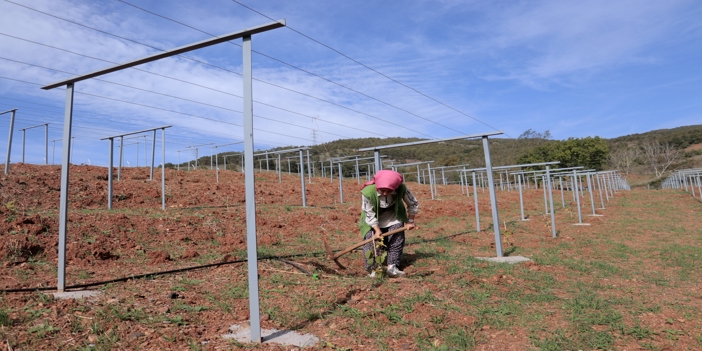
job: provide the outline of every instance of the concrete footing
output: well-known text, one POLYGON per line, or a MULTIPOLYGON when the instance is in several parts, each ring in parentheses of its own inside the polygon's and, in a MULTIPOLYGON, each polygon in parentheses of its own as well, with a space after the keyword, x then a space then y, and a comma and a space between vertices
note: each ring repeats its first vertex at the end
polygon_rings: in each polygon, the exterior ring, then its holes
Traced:
MULTIPOLYGON (((301 348, 314 346, 319 342, 319 338, 311 334, 300 334, 294 331, 289 330, 263 329, 261 330, 262 342, 265 344, 275 344, 295 346, 301 348)), ((242 343, 251 343, 251 333, 249 325, 242 325, 234 324, 229 329, 232 333, 221 336, 226 339, 234 339, 242 343)))
POLYGON ((504 257, 476 257, 477 259, 491 262, 515 264, 521 262, 530 261, 530 259, 522 256, 506 256, 504 257))
POLYGON ((56 292, 51 294, 57 299, 80 299, 93 298, 102 295, 102 291, 88 290, 83 290, 79 291, 72 291, 56 292))

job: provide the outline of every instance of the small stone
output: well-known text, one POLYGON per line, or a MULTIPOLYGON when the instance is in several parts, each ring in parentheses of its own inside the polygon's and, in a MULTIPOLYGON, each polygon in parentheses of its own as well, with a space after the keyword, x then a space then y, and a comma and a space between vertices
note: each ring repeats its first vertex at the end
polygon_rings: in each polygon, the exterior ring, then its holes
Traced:
POLYGON ((98 336, 94 334, 90 334, 88 337, 88 341, 91 343, 93 343, 97 342, 99 338, 98 336))
POLYGON ((156 311, 160 314, 165 314, 169 312, 170 312, 170 310, 168 306, 162 306, 164 307, 159 307, 156 311))
POLYGON ((270 318, 269 314, 265 314, 261 315, 260 319, 262 320, 260 321, 268 321, 270 318))
POLYGON ((128 336, 128 340, 130 341, 134 341, 141 337, 145 336, 145 334, 141 332, 133 332, 128 336))
POLYGON ((106 304, 115 304, 119 302, 119 300, 115 298, 111 298, 113 299, 108 299, 106 302, 106 304))

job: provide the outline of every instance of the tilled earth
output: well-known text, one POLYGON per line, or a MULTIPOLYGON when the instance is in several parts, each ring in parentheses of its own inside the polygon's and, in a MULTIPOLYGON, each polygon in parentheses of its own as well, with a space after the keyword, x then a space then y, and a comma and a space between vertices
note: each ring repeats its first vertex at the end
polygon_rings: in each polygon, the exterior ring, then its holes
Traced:
MULTIPOLYGON (((340 350, 454 349, 503 350, 547 349, 696 349, 702 347, 699 280, 695 270, 700 267, 699 203, 678 192, 618 192, 602 211, 598 193, 593 194, 598 213, 606 216, 591 217, 589 194, 582 198, 583 218, 591 226, 572 226, 579 220, 571 193, 554 193, 558 239, 551 238, 550 217, 545 216, 542 189, 524 189, 524 204, 529 221, 520 221, 518 191, 497 191, 505 253, 530 257, 535 260, 514 266, 481 262, 473 257, 496 255, 487 190, 478 190, 482 231, 476 233, 474 199, 463 194, 460 185, 440 185, 434 201, 427 185, 407 183, 420 202, 417 230, 406 233, 408 242, 401 266, 408 276, 396 279, 368 279, 358 251, 340 258, 347 269, 341 269, 326 257, 322 237, 338 250, 361 240, 357 228, 360 207, 359 186, 355 180, 344 181, 344 203, 340 202, 338 179, 313 178, 306 186, 307 207, 302 207, 300 178, 294 175, 256 172, 256 215, 262 322, 262 328, 293 329, 318 336, 322 341, 313 348, 340 350), (667 216, 646 210, 651 202, 679 210, 667 216), (584 329, 578 314, 595 316, 584 329), (692 261, 691 268, 676 259, 692 261)), ((81 300, 55 300, 49 294, 57 284, 58 216, 60 167, 12 164, 10 176, 0 176, 0 290, 28 290, 0 295, 0 337, 10 349, 222 349, 252 347, 221 338, 232 324, 247 324, 249 307, 246 256, 246 219, 243 173, 222 171, 217 182, 213 171, 166 171, 167 209, 161 210, 160 170, 152 181, 146 168, 123 168, 121 181, 114 181, 113 210, 107 210, 107 168, 80 165, 71 167, 66 262, 66 286, 90 285, 103 293, 100 298, 81 300)), ((267 344, 255 346, 260 349, 291 349, 267 344)))

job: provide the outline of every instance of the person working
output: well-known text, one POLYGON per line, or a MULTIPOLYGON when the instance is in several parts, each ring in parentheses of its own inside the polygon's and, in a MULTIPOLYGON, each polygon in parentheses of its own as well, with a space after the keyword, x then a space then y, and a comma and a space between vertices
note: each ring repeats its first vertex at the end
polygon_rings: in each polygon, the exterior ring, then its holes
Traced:
MULTIPOLYGON (((374 237, 378 240, 381 234, 386 232, 404 227, 408 230, 415 229, 415 216, 418 212, 419 203, 404 183, 403 177, 400 173, 390 170, 380 170, 370 181, 365 183, 361 189, 362 197, 362 208, 359 228, 365 240, 374 237)), ((368 257, 368 252, 375 249, 374 256, 381 255, 381 250, 387 250, 387 267, 386 272, 389 277, 396 277, 406 274, 398 268, 405 243, 405 231, 400 232, 383 238, 384 247, 371 242, 363 246, 364 258, 368 257)), ((375 277, 379 269, 375 261, 366 259, 364 263, 370 277, 375 277)))

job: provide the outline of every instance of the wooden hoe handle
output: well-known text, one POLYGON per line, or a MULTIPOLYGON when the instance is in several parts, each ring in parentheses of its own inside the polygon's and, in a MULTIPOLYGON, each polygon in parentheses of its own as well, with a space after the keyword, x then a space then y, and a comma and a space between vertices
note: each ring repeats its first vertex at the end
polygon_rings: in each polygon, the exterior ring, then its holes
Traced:
MULTIPOLYGON (((376 238, 370 238, 357 243, 350 246, 332 256, 332 260, 336 260, 340 257, 354 250, 355 249, 373 241, 376 238)), ((403 225, 403 227, 381 234, 381 238, 395 234, 403 231, 407 229, 403 225)))

